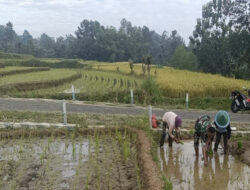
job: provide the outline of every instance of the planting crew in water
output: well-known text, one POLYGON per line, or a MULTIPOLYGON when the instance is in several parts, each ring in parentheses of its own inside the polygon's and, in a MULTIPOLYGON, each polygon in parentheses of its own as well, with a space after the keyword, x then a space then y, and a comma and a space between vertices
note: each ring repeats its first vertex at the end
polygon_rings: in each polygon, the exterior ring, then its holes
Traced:
POLYGON ((230 119, 229 115, 226 111, 222 110, 220 112, 219 110, 216 114, 214 123, 216 127, 216 139, 214 147, 214 151, 216 152, 221 139, 221 135, 223 135, 224 149, 224 154, 227 154, 228 150, 228 139, 230 139, 231 135, 230 119))
POLYGON ((201 115, 196 121, 195 125, 194 140, 194 147, 196 155, 197 156, 199 156, 199 139, 201 139, 202 148, 202 152, 205 166, 208 166, 207 153, 207 151, 211 149, 212 142, 215 134, 215 127, 211 120, 210 116, 206 115, 201 115))
POLYGON ((178 115, 173 112, 166 112, 163 116, 162 120, 163 122, 162 134, 161 137, 160 142, 160 146, 161 148, 164 144, 165 138, 167 133, 166 132, 166 128, 168 128, 168 136, 169 134, 168 142, 170 147, 172 146, 172 142, 175 141, 176 143, 180 143, 180 132, 179 128, 180 128, 182 124, 182 120, 178 115), (176 138, 173 134, 174 130, 176 134, 176 138))

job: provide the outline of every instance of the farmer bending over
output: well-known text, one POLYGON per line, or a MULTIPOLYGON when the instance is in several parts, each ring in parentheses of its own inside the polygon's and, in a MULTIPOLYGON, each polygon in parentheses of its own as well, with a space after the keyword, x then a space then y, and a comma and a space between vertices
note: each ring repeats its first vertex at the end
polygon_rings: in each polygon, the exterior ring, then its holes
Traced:
POLYGON ((221 110, 223 111, 218 111, 215 117, 215 121, 214 123, 216 127, 216 140, 214 148, 215 153, 216 152, 218 148, 219 142, 220 144, 221 135, 223 135, 224 149, 224 154, 227 154, 228 150, 228 139, 230 139, 231 135, 230 119, 229 114, 225 111, 221 110))
POLYGON ((211 147, 214 135, 215 135, 215 126, 212 124, 211 119, 208 115, 202 115, 204 116, 200 116, 196 121, 195 125, 194 140, 194 147, 196 155, 197 156, 199 156, 199 140, 201 137, 202 151, 203 157, 205 166, 208 166, 207 153, 208 150, 212 148, 211 147))
POLYGON ((164 144, 165 139, 166 135, 166 128, 168 128, 168 136, 169 134, 168 142, 170 147, 172 146, 172 142, 175 141, 176 143, 180 143, 180 132, 179 127, 181 127, 182 123, 182 121, 180 117, 176 114, 173 112, 166 112, 163 116, 162 120, 163 122, 162 134, 160 142, 160 146, 161 148, 164 144), (176 134, 176 138, 173 134, 173 133, 175 129, 176 134))

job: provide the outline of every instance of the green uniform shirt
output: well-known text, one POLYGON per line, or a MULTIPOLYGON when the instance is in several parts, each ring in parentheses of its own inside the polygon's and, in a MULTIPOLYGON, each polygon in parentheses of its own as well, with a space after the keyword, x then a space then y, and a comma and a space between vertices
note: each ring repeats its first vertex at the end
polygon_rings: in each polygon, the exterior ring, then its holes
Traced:
POLYGON ((200 136, 201 140, 202 146, 205 146, 206 142, 206 134, 207 128, 213 126, 210 120, 210 117, 207 115, 202 115, 204 116, 200 116, 196 122, 195 127, 195 132, 197 136, 198 139, 200 136))

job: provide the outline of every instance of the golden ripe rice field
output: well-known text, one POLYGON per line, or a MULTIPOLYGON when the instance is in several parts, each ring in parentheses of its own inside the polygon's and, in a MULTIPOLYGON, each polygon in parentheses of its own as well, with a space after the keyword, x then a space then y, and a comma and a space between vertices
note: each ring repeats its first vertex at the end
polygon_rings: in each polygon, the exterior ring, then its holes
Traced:
MULTIPOLYGON (((231 78, 224 77, 220 75, 202 73, 198 72, 194 72, 183 70, 179 70, 168 67, 159 68, 154 65, 151 69, 151 75, 156 77, 156 80, 160 87, 163 91, 164 95, 168 97, 179 98, 184 98, 187 91, 191 97, 222 97, 229 96, 232 90, 242 90, 243 86, 250 88, 250 81, 243 80, 239 80, 231 78), (154 74, 156 70, 156 75, 154 74)), ((93 68, 102 70, 117 71, 117 68, 119 68, 119 72, 126 73, 130 73, 130 68, 128 62, 120 62, 118 63, 104 63, 99 64, 97 63, 93 64, 93 68)), ((141 75, 142 73, 141 64, 134 64, 134 73, 141 75)))

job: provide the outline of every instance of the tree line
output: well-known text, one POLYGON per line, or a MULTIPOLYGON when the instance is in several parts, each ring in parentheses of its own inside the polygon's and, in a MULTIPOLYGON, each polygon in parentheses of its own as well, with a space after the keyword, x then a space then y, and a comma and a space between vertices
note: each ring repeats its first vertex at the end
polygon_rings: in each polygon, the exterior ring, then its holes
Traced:
POLYGON ((30 54, 39 57, 45 57, 76 58, 80 58, 88 60, 107 61, 111 62, 120 61, 127 61, 131 59, 135 62, 141 62, 144 56, 149 55, 153 56, 154 63, 164 65, 168 64, 176 48, 181 45, 184 45, 184 42, 180 35, 175 30, 170 33, 164 31, 161 35, 145 26, 141 27, 135 26, 130 22, 122 18, 119 29, 111 26, 106 27, 102 25, 97 21, 83 20, 80 24, 74 35, 67 35, 64 39, 64 37, 53 38, 44 33, 38 38, 34 38, 26 29, 20 37, 15 31, 11 22, 8 23, 4 26, 0 24, 0 51, 17 53, 30 54))
POLYGON ((250 0, 212 0, 204 5, 202 9, 202 18, 197 19, 197 23, 193 32, 188 45, 186 46, 182 38, 176 30, 169 33, 165 30, 161 35, 145 26, 141 27, 132 25, 133 24, 125 19, 121 20, 119 28, 101 25, 98 21, 83 20, 78 27, 74 35, 71 34, 64 37, 53 38, 44 33, 38 38, 34 38, 26 29, 22 35, 17 35, 10 21, 5 25, 0 25, 0 51, 18 53, 29 54, 40 57, 78 58, 89 60, 106 61, 110 62, 121 61, 145 62, 148 56, 153 64, 166 65, 175 67, 181 69, 195 70, 212 73, 216 73, 231 77, 250 79, 250 0))

